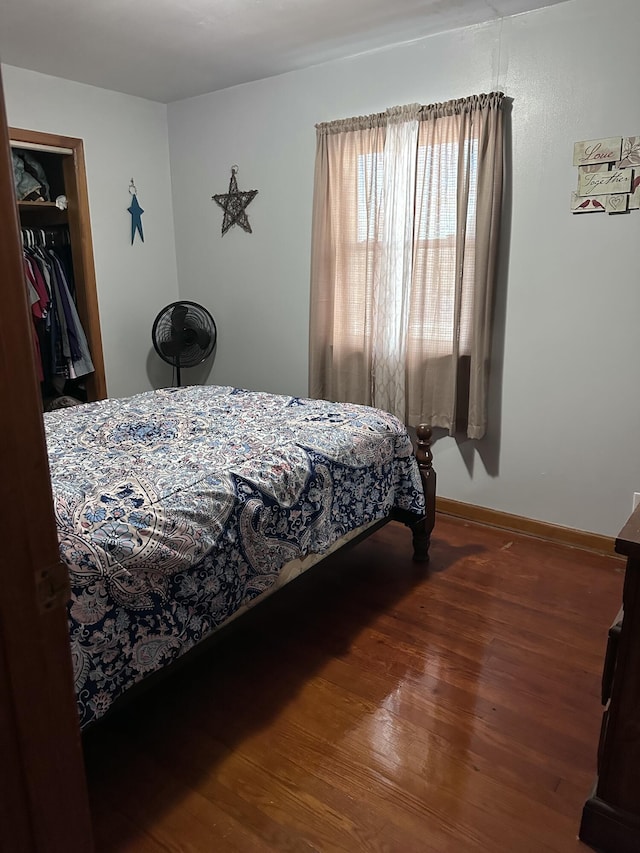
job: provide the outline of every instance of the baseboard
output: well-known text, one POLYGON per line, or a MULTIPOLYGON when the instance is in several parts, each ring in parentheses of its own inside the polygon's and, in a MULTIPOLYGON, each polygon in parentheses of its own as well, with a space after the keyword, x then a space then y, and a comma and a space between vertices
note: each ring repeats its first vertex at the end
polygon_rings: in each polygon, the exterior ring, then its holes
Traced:
POLYGON ((617 556, 614 550, 615 538, 561 526, 441 497, 436 497, 436 512, 447 515, 531 536, 551 542, 570 546, 610 556, 617 556))

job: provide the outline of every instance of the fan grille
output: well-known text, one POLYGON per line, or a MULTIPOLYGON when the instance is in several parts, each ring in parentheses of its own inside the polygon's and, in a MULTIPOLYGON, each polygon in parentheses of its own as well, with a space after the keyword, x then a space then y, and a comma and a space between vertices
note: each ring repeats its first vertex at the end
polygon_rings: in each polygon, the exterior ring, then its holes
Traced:
POLYGON ((182 300, 170 304, 160 311, 154 322, 152 330, 152 339, 155 350, 164 361, 175 367, 193 367, 205 361, 212 353, 216 343, 217 331, 214 319, 208 310, 198 303, 182 300))

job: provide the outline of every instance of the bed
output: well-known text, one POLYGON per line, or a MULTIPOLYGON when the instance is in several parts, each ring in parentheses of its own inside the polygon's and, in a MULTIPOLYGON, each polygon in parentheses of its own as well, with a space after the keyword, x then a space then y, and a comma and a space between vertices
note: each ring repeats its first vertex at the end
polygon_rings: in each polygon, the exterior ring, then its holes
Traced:
POLYGON ((428 428, 418 428, 417 452, 403 424, 388 413, 362 406, 274 395, 221 386, 191 386, 143 393, 123 400, 107 400, 44 414, 61 558, 69 569, 71 591, 68 612, 77 704, 82 729, 101 718, 125 692, 151 674, 165 668, 237 616, 343 544, 367 535, 392 518, 404 521, 413 533, 414 560, 426 562, 434 516, 435 476, 432 470, 428 428))

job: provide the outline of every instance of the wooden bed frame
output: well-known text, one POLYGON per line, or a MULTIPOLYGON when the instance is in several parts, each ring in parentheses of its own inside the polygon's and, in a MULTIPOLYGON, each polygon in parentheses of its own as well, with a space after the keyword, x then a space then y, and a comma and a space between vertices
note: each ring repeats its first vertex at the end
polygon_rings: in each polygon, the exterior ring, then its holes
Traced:
POLYGON ((425 500, 425 515, 417 520, 415 514, 399 509, 393 509, 390 515, 367 527, 365 531, 350 539, 344 545, 338 545, 337 550, 354 545, 366 539, 373 533, 391 521, 398 521, 404 524, 411 530, 413 542, 413 558, 414 562, 426 564, 431 560, 429 554, 431 535, 435 525, 436 485, 436 474, 432 464, 433 460, 431 446, 432 428, 422 423, 416 429, 416 439, 414 443, 414 451, 422 483, 425 500))
POLYGON ((416 429, 416 439, 415 454, 422 481, 425 500, 425 517, 419 521, 409 520, 398 510, 394 516, 409 526, 413 533, 414 562, 429 563, 429 552, 431 535, 435 524, 436 474, 432 466, 433 458, 431 447, 432 428, 422 423, 416 429))
POLYGON ((413 558, 415 562, 427 564, 431 558, 429 554, 431 535, 435 524, 436 482, 436 473, 432 466, 433 458, 431 447, 432 428, 422 423, 416 429, 416 439, 414 445, 414 454, 416 458, 421 478, 425 500, 425 513, 423 517, 418 519, 412 513, 398 509, 394 509, 391 515, 368 527, 366 531, 351 540, 348 544, 356 544, 365 539, 390 521, 398 521, 403 523, 411 530, 413 539, 413 558))

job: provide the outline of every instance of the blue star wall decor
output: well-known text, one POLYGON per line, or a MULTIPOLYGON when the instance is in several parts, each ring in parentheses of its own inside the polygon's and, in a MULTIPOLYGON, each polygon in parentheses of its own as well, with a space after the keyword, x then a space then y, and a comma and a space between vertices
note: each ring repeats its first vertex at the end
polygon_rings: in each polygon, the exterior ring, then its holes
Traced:
POLYGON ((222 237, 233 225, 237 224, 247 232, 253 233, 245 209, 258 193, 258 190, 242 191, 238 190, 236 175, 238 171, 238 167, 234 165, 231 169, 231 176, 228 193, 212 195, 212 199, 224 210, 222 229, 222 237))
POLYGON ((144 212, 137 199, 137 191, 132 178, 129 188, 129 191, 132 196, 131 205, 127 208, 131 215, 131 244, 133 244, 136 231, 139 233, 141 241, 144 242, 144 238, 142 226, 141 217, 144 212))

